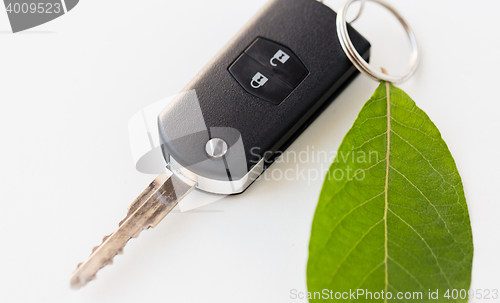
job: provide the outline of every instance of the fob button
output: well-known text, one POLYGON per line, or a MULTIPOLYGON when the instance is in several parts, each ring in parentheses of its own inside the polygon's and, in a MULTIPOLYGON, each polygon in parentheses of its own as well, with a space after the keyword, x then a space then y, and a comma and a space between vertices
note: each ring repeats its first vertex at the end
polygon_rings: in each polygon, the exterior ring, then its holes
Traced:
POLYGON ((257 72, 252 79, 251 84, 252 87, 256 89, 260 88, 262 86, 266 84, 269 79, 263 75, 259 72, 257 72))
POLYGON ((277 76, 295 88, 302 82, 309 72, 302 62, 298 58, 290 49, 273 41, 262 38, 258 38, 244 51, 246 53, 264 66, 269 69, 277 76))
POLYGON ((267 69, 261 64, 248 55, 244 53, 229 67, 229 71, 237 81, 248 93, 277 105, 279 104, 293 91, 294 87, 282 80, 271 71, 267 69))
POLYGON ((280 61, 283 64, 285 64, 288 60, 291 57, 282 50, 281 49, 276 52, 276 54, 270 59, 270 63, 271 65, 276 67, 278 64, 272 61, 276 60, 280 61))

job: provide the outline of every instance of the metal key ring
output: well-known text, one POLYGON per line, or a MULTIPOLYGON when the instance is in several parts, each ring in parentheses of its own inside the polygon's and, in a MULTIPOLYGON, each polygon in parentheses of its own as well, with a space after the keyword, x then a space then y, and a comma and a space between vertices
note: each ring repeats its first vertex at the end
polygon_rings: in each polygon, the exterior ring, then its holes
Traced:
POLYGON ((341 46, 348 57, 358 70, 367 76, 377 81, 384 81, 398 84, 406 81, 413 75, 417 68, 420 58, 418 45, 414 33, 402 16, 390 5, 380 0, 368 0, 380 4, 392 13, 399 21, 405 30, 410 42, 412 50, 410 61, 410 67, 405 76, 391 76, 378 71, 373 68, 362 58, 353 45, 348 33, 346 23, 346 17, 347 11, 351 4, 357 1, 364 1, 362 0, 347 0, 343 6, 339 10, 336 21, 337 29, 337 33, 341 46))

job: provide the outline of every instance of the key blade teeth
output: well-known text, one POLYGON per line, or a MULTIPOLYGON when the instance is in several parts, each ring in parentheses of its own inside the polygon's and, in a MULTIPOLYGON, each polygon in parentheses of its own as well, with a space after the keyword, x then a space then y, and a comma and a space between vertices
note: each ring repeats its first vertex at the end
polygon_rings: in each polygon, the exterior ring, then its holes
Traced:
POLYGON ((104 262, 103 263, 103 267, 108 265, 112 265, 113 263, 113 259, 110 259, 104 262))
POLYGON ((189 184, 172 175, 168 178, 164 175, 159 175, 130 206, 126 217, 121 221, 117 230, 108 236, 103 237, 103 242, 98 246, 94 247, 91 254, 87 260, 79 265, 70 278, 71 288, 76 289, 80 288, 96 278, 96 274, 99 270, 107 265, 113 264, 114 257, 118 254, 122 254, 125 246, 131 238, 136 238, 144 230, 153 227, 161 221, 177 204, 179 200, 193 189, 196 184, 189 184))
POLYGON ((103 236, 102 241, 103 242, 99 245, 93 247, 92 249, 92 253, 93 253, 103 245, 106 241, 112 234, 105 236, 103 236))
POLYGON ((133 234, 131 238, 138 238, 142 231, 143 230, 140 230, 138 231, 134 234, 133 234))
MULTIPOLYGON (((78 289, 84 286, 89 282, 96 279, 96 275, 98 271, 108 265, 112 265, 114 257, 119 254, 123 254, 124 250, 124 247, 132 237, 126 239, 121 247, 117 247, 114 252, 110 251, 106 251, 103 256, 99 257, 103 252, 98 250, 107 244, 107 240, 111 238, 115 234, 113 233, 108 236, 104 236, 101 245, 94 246, 91 254, 86 262, 79 263, 76 270, 73 273, 70 278, 70 285, 72 289, 78 289), (98 268, 93 270, 93 275, 85 271, 86 266, 90 266, 94 268, 98 265, 98 268), (90 265, 87 263, 93 261, 97 258, 97 261, 90 265), (80 272, 83 271, 83 274, 80 272)), ((143 229, 141 229, 133 236, 137 237, 143 229)))
MULTIPOLYGON (((86 275, 80 273, 80 271, 85 264, 86 263, 79 263, 76 270, 73 273, 70 278, 70 287, 73 289, 78 289, 84 286, 89 282, 96 279, 96 275, 99 270, 108 265, 112 265, 113 263, 113 258, 118 254, 122 254, 123 252, 123 248, 120 248, 113 256, 106 260, 101 262, 99 268, 92 274, 87 276, 87 278, 83 277, 86 275)), ((94 253, 90 256, 92 257, 94 253)))

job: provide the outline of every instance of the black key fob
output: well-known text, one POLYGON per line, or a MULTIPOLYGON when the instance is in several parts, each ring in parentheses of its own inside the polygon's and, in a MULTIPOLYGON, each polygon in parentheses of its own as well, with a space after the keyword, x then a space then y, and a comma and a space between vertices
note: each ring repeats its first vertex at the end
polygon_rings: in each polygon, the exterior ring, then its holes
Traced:
MULTIPOLYGON (((336 13, 323 4, 315 0, 271 0, 222 50, 159 115, 158 122, 162 151, 170 169, 196 181, 198 189, 217 194, 235 194, 243 192, 300 134, 353 79, 358 73, 341 48, 336 32, 336 13)), ((370 52, 370 43, 349 26, 349 35, 358 52, 368 61, 370 52)))

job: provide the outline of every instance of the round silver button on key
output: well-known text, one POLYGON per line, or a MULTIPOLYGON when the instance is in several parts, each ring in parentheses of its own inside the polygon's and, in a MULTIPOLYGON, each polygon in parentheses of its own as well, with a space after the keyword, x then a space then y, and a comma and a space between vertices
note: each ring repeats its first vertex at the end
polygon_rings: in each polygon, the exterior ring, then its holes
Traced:
POLYGON ((223 156, 227 153, 228 147, 227 143, 222 139, 218 138, 214 138, 209 140, 206 144, 205 148, 206 152, 210 157, 215 158, 219 158, 223 156))

